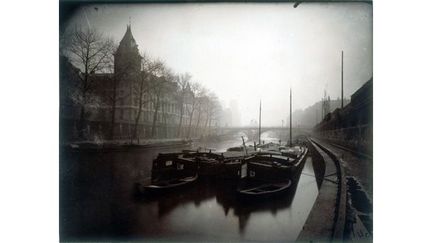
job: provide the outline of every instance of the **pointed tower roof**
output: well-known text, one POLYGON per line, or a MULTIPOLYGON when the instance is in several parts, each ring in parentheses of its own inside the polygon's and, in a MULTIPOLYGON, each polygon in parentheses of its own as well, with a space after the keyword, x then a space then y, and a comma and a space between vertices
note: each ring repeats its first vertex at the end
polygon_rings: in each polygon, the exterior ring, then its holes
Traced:
POLYGON ((131 27, 130 23, 129 25, 128 23, 126 32, 125 34, 120 42, 117 52, 128 52, 130 51, 135 52, 139 52, 137 43, 136 42, 132 34, 131 27))

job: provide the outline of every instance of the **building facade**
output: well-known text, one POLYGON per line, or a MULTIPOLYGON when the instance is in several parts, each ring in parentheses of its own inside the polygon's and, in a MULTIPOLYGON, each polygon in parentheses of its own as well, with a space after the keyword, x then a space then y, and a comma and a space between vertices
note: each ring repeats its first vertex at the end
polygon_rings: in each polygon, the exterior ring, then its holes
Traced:
POLYGON ((128 25, 125 34, 113 56, 114 62, 112 73, 95 73, 90 76, 91 83, 94 87, 91 94, 95 101, 86 105, 85 124, 83 133, 85 137, 80 137, 78 122, 79 116, 79 106, 73 101, 73 83, 79 82, 80 71, 71 64, 65 56, 60 58, 60 109, 61 141, 66 142, 81 140, 98 141, 111 140, 129 140, 135 138, 145 139, 152 138, 186 138, 202 136, 207 134, 216 127, 218 116, 210 117, 213 121, 209 122, 206 118, 205 110, 195 109, 191 121, 192 99, 191 91, 182 93, 184 97, 179 97, 179 88, 176 82, 163 76, 146 75, 142 67, 142 58, 137 44, 132 33, 131 26, 128 25), (144 94, 139 92, 139 84, 145 76, 147 83, 151 83, 154 88, 144 94), (180 118, 181 112, 183 106, 182 120, 180 118), (144 98, 140 103, 140 96, 144 98))
POLYGON ((321 122, 314 127, 314 131, 315 135, 333 142, 365 153, 372 154, 373 146, 373 80, 372 78, 351 95, 351 102, 342 108, 338 108, 332 112, 327 114, 321 122))

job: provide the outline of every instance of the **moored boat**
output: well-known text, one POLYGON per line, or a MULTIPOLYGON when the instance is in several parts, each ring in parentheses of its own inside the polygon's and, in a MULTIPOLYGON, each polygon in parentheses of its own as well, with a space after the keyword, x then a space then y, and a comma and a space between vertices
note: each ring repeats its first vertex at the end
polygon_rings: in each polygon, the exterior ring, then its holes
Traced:
POLYGON ((195 155, 195 159, 198 167, 198 174, 202 176, 216 176, 221 174, 223 167, 223 156, 218 153, 207 152, 203 153, 198 153, 195 155))
POLYGON ((278 152, 268 151, 262 151, 245 159, 247 166, 247 178, 265 181, 272 180, 284 180, 290 176, 291 168, 294 163, 295 163, 294 159, 285 156, 278 152))
POLYGON ((277 195, 286 191, 290 188, 292 184, 292 180, 285 180, 287 181, 270 182, 266 183, 262 183, 255 185, 250 185, 239 190, 240 195, 256 197, 269 196, 277 195))
POLYGON ((298 147, 295 151, 297 152, 294 157, 282 152, 268 151, 261 151, 245 159, 247 167, 247 174, 238 187, 237 192, 242 196, 252 196, 257 197, 275 195, 288 190, 291 185, 297 182, 292 180, 298 180, 298 174, 306 157, 307 151, 307 147, 298 147))
POLYGON ((236 180, 241 178, 241 171, 243 162, 243 158, 237 157, 239 158, 233 158, 225 159, 223 163, 223 167, 221 173, 222 177, 226 179, 232 179, 236 180))
POLYGON ((161 178, 165 179, 168 178, 175 178, 188 176, 196 174, 196 163, 192 160, 184 159, 185 153, 159 153, 158 157, 153 161, 152 170, 152 180, 158 180, 161 178))
POLYGON ((169 191, 172 189, 176 189, 183 186, 190 184, 196 181, 198 177, 197 173, 196 175, 191 176, 176 178, 161 180, 153 180, 151 184, 147 185, 138 184, 137 186, 138 192, 142 193, 147 192, 151 193, 154 192, 164 192, 169 191))
POLYGON ((188 152, 183 153, 159 153, 156 159, 154 159, 152 166, 152 171, 150 183, 146 182, 136 182, 137 191, 140 193, 145 192, 166 191, 172 188, 176 188, 190 183, 194 181, 198 178, 197 169, 197 164, 188 152))

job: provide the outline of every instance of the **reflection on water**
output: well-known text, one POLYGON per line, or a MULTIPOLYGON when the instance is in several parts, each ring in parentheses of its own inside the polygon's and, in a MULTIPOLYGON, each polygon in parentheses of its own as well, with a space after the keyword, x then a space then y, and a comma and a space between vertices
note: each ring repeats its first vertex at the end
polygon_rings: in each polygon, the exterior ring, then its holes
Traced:
MULTIPOLYGON (((241 200, 235 195, 236 184, 220 180, 201 180, 190 187, 168 194, 157 196, 133 196, 133 183, 139 178, 150 176, 151 161, 160 151, 138 151, 105 153, 63 154, 61 171, 60 226, 62 240, 95 240, 112 239, 131 240, 135 239, 186 240, 231 240, 235 241, 250 240, 294 241, 300 232, 318 193, 318 190, 311 157, 308 157, 299 180, 285 196, 271 199, 257 201, 251 200, 241 200)), ((219 144, 219 148, 227 144, 219 144)))
POLYGON ((257 240, 290 241, 295 240, 300 232, 318 193, 315 178, 308 175, 313 175, 311 159, 308 158, 304 168, 305 175, 301 175, 299 182, 285 197, 256 201, 247 201, 236 198, 235 187, 227 182, 200 182, 180 193, 172 193, 153 200, 142 200, 139 207, 140 225, 152 224, 156 222, 159 226, 150 230, 141 228, 136 229, 142 236, 157 237, 165 240, 172 239, 198 240, 202 239, 219 240, 257 240))

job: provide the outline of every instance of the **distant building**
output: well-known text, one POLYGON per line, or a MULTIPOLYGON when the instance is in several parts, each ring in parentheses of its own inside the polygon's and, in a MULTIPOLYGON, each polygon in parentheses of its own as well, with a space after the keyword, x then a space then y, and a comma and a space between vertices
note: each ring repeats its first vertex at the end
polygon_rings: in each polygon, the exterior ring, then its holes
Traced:
POLYGON ((241 125, 241 116, 240 111, 239 109, 237 100, 232 100, 230 101, 231 119, 231 126, 232 126, 236 127, 241 125))
POLYGON ((221 123, 222 121, 222 126, 227 127, 231 127, 233 126, 232 115, 233 117, 232 110, 229 108, 227 108, 223 110, 223 114, 222 118, 223 116, 221 123))
POLYGON ((369 153, 372 153, 373 133, 373 80, 372 78, 351 95, 351 102, 342 108, 336 108, 333 112, 326 115, 323 121, 322 121, 314 127, 314 132, 323 138, 331 140, 335 143, 339 143, 345 146, 351 146, 356 149, 369 153))

